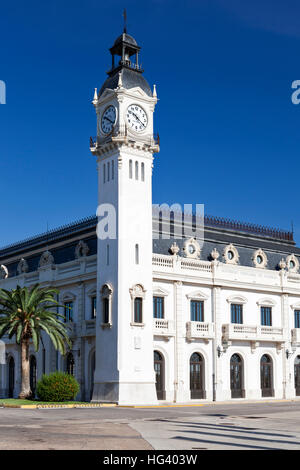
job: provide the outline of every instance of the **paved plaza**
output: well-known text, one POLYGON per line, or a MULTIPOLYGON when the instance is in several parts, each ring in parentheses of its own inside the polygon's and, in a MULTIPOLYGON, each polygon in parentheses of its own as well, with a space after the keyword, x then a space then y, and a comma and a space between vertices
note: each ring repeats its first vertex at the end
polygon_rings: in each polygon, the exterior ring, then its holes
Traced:
POLYGON ((251 450, 300 449, 300 401, 286 401, 248 402, 238 401, 214 404, 208 403, 196 406, 149 408, 128 408, 64 409, 28 410, 4 408, 0 409, 0 449, 37 449, 54 450, 58 449, 89 450, 181 450, 251 450))

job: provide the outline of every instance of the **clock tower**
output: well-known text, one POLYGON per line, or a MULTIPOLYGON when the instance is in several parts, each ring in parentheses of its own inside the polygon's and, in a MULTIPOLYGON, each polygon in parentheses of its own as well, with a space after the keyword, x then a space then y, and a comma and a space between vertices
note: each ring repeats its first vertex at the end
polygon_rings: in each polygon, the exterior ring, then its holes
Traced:
POLYGON ((152 301, 152 176, 153 154, 159 152, 159 143, 153 132, 153 114, 157 100, 155 86, 152 92, 143 75, 143 71, 139 61, 140 48, 135 40, 124 30, 123 34, 117 38, 110 50, 112 58, 112 65, 107 78, 99 92, 95 91, 93 103, 97 114, 97 138, 91 138, 91 152, 97 158, 98 178, 98 203, 97 308, 96 333, 96 366, 94 380, 93 402, 115 402, 121 404, 152 404, 156 402, 155 376, 153 360, 152 301))

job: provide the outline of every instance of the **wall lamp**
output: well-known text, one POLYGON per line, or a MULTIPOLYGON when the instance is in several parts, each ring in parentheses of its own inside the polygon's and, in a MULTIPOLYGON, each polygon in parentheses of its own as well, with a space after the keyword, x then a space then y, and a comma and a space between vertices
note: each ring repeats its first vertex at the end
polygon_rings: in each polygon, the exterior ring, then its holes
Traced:
POLYGON ((287 348, 285 352, 286 353, 286 357, 288 360, 291 355, 292 357, 293 351, 291 353, 287 348))
POLYGON ((223 353, 224 354, 225 351, 220 348, 222 347, 218 346, 217 349, 217 353, 219 359, 223 353))

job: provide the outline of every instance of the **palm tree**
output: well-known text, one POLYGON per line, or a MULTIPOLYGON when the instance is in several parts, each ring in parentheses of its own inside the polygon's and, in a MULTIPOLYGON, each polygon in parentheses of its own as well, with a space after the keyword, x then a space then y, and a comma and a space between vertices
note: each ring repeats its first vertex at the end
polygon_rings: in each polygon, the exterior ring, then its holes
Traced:
POLYGON ((17 288, 10 291, 4 289, 0 289, 0 339, 7 333, 10 339, 15 336, 17 344, 21 346, 21 367, 22 377, 21 390, 19 396, 20 399, 26 399, 30 398, 32 394, 30 386, 30 375, 29 346, 31 339, 36 353, 39 349, 40 340, 42 331, 46 332, 49 336, 56 350, 64 355, 66 352, 66 345, 70 346, 71 343, 68 337, 66 329, 63 322, 58 319, 63 316, 53 311, 54 307, 60 306, 54 296, 59 292, 51 288, 42 288, 37 284, 30 288, 17 286, 17 288))

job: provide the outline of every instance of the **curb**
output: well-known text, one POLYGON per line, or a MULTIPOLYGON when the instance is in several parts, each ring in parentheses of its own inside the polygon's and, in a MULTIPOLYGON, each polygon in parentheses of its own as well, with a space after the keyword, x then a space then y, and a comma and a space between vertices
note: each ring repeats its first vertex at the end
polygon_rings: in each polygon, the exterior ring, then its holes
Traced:
POLYGON ((115 404, 65 404, 67 405, 59 404, 55 405, 55 404, 44 405, 40 404, 34 405, 17 405, 1 403, 0 407, 8 408, 27 409, 58 409, 91 408, 113 407, 118 406, 115 404))

